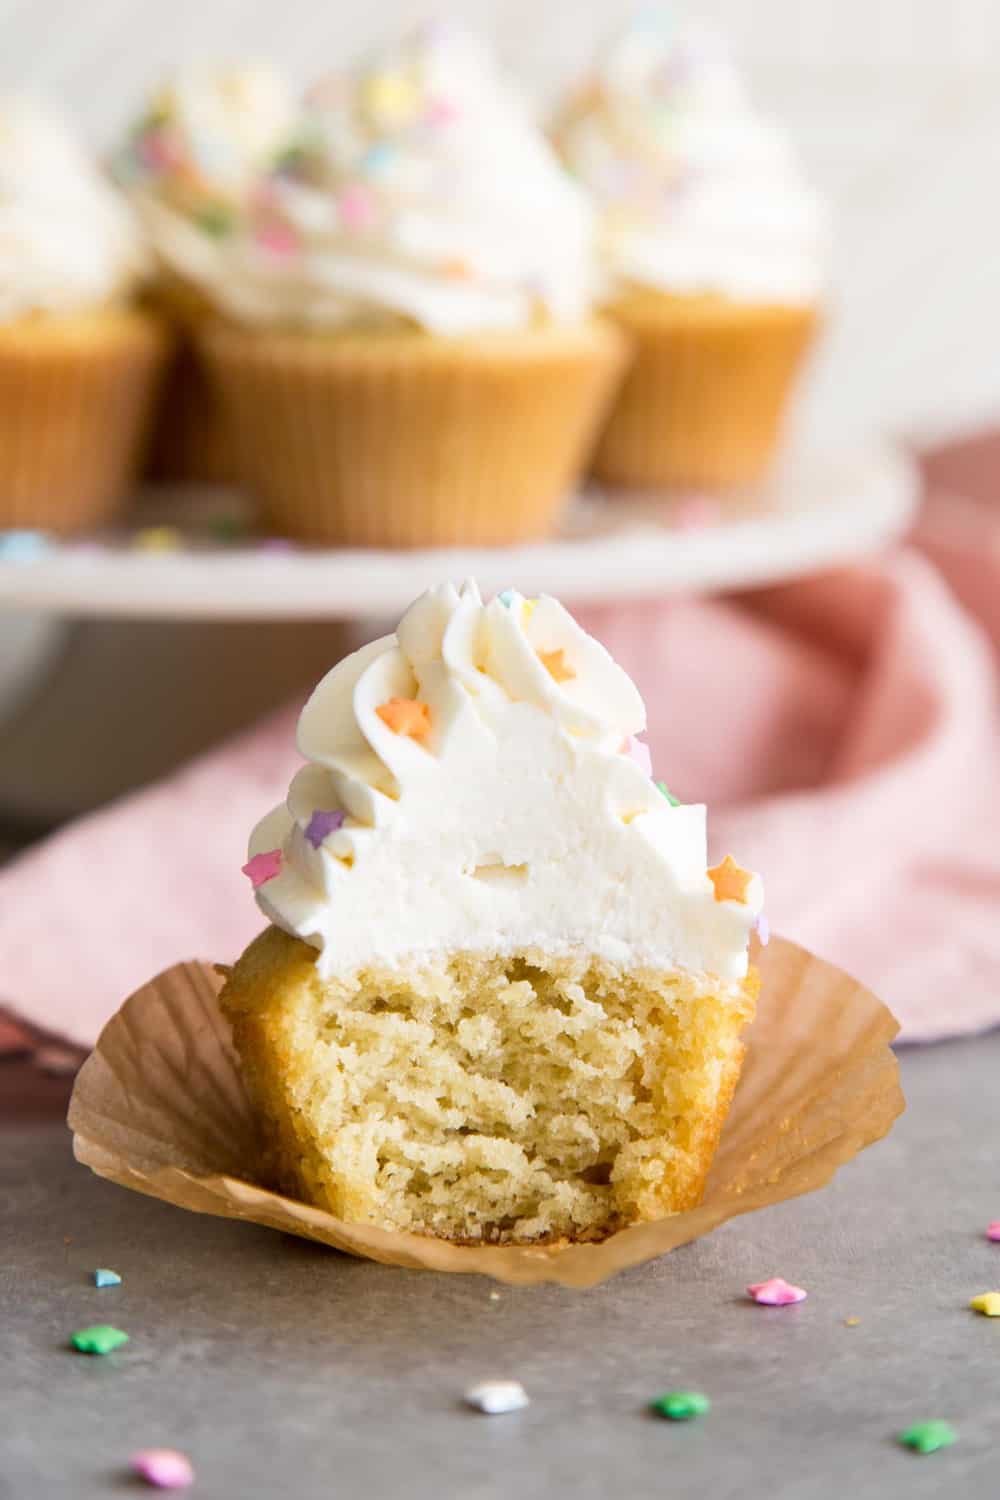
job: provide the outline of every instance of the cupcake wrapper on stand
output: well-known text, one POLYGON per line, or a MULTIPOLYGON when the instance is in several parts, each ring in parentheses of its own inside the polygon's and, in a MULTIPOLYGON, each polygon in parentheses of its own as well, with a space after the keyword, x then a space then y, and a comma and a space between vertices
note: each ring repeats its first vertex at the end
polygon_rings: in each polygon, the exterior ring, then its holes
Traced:
POLYGON ((529 541, 549 534, 586 460, 624 362, 624 341, 613 327, 597 323, 576 329, 446 340, 417 333, 318 335, 248 333, 222 326, 202 330, 201 342, 238 441, 242 476, 263 503, 265 523, 296 538, 342 545, 404 547, 529 541))
POLYGON ((178 964, 136 993, 109 1022, 76 1082, 69 1112, 76 1157, 102 1177, 189 1210, 256 1222, 372 1260, 413 1268, 486 1274, 509 1284, 552 1282, 584 1288, 698 1238, 731 1218, 818 1189, 845 1163, 886 1134, 904 1107, 891 1041, 898 1028, 893 1016, 873 995, 840 971, 787 940, 776 939, 753 956, 763 984, 744 1069, 700 1206, 618 1232, 597 1245, 470 1246, 338 1220, 319 1208, 275 1194, 253 1177, 260 1161, 258 1136, 229 1031, 216 1000, 223 980, 208 964, 178 964))
POLYGON ((610 311, 633 340, 634 358, 599 442, 593 467, 598 478, 611 485, 723 491, 752 483, 763 475, 774 453, 794 379, 818 326, 818 310, 810 307, 754 306, 710 298, 669 298, 652 294, 637 294, 618 303, 610 311))
POLYGON ((105 523, 117 512, 137 469, 148 433, 156 390, 170 341, 161 324, 141 313, 94 314, 86 318, 40 319, 0 328, 0 528, 27 528, 66 533, 105 523))

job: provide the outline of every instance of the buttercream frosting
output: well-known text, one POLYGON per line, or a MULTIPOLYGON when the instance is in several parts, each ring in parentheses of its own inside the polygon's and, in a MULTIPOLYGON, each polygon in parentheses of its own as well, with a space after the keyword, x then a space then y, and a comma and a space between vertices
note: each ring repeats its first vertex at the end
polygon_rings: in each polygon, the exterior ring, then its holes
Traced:
POLYGON ((59 117, 25 96, 0 98, 0 324, 35 314, 72 314, 114 303, 131 292, 145 265, 140 234, 126 203, 59 117))
POLYGON ((729 860, 711 872, 706 869, 706 808, 679 804, 649 775, 649 751, 637 737, 646 725, 643 701, 628 676, 552 597, 526 600, 512 589, 484 604, 474 583, 428 590, 405 614, 395 634, 377 640, 340 662, 318 685, 298 720, 298 746, 307 763, 291 782, 287 802, 263 819, 251 835, 248 866, 260 908, 272 922, 316 947, 323 976, 459 949, 500 954, 538 948, 554 955, 581 947, 617 962, 644 963, 737 979, 746 974, 748 938, 763 906, 761 881, 729 860))
POLYGON ((717 293, 742 301, 814 302, 823 291, 828 218, 822 199, 805 183, 786 133, 755 111, 722 40, 705 25, 677 23, 673 7, 647 6, 603 53, 590 76, 568 101, 555 122, 553 134, 566 165, 592 195, 600 211, 600 253, 610 294, 633 284, 677 294, 717 293))

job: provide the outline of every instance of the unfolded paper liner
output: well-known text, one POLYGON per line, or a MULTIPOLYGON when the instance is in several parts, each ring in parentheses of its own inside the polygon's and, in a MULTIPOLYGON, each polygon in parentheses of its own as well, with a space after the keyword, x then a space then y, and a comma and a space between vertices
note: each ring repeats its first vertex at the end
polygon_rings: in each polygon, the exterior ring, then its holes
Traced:
POLYGON ((338 1220, 324 1210, 277 1195, 254 1181, 258 1137, 229 1033, 216 1001, 221 981, 211 967, 198 963, 178 964, 142 988, 110 1020, 78 1077, 68 1113, 77 1159, 105 1178, 190 1210, 262 1224, 376 1261, 413 1268, 486 1274, 513 1285, 548 1281, 583 1288, 700 1237, 728 1219, 823 1187, 838 1168, 885 1134, 905 1106, 890 1042, 899 1028, 893 1016, 871 993, 834 967, 787 940, 777 939, 756 955, 763 985, 743 1073, 700 1207, 616 1233, 600 1244, 470 1247, 338 1220))
POLYGON ((529 329, 524 332, 447 338, 411 331, 301 333, 244 330, 217 323, 203 325, 197 337, 236 441, 242 478, 260 501, 269 526, 296 539, 345 546, 406 547, 512 543, 539 539, 551 533, 586 462, 625 361, 625 340, 612 325, 596 321, 575 327, 529 329))
POLYGON ((751 484, 761 477, 775 453, 795 377, 819 323, 818 309, 812 307, 744 304, 716 297, 669 297, 663 294, 636 292, 608 309, 632 340, 633 360, 602 433, 593 465, 597 478, 614 485, 726 491, 751 484))

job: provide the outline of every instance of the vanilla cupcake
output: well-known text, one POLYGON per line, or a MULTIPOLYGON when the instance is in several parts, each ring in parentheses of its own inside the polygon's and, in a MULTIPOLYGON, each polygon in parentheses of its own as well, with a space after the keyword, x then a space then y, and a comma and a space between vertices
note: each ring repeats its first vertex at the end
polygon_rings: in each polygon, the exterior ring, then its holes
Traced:
POLYGON ((677 27, 666 9, 647 8, 602 55, 590 78, 566 103, 554 126, 554 138, 565 163, 597 204, 607 309, 631 335, 635 356, 597 450, 596 472, 609 483, 716 489, 757 480, 773 455, 792 384, 817 325, 824 284, 826 215, 819 197, 803 182, 785 134, 755 112, 722 44, 703 27, 677 27))
POLYGON ((126 205, 61 121, 23 96, 0 98, 0 528, 26 528, 68 532, 106 521, 127 493, 146 433, 156 381, 167 340, 159 324, 132 304, 145 264, 138 230, 126 205))
POLYGON ((206 289, 221 317, 202 329, 202 343, 241 439, 243 464, 272 524, 300 538, 351 544, 398 545, 505 542, 542 536, 549 532, 586 459, 621 366, 621 336, 590 317, 592 215, 586 202, 479 45, 462 33, 435 27, 350 75, 329 79, 313 91, 298 139, 257 196, 254 216, 224 243, 226 275, 206 289))
POLYGON ((163 477, 226 483, 239 477, 235 447, 227 430, 223 410, 206 375, 191 333, 219 305, 221 285, 229 273, 228 245, 252 211, 255 193, 291 141, 297 116, 296 100, 286 81, 270 67, 250 64, 239 66, 197 66, 179 70, 156 89, 113 160, 116 176, 131 198, 149 238, 157 266, 154 297, 183 333, 161 406, 151 457, 153 471, 163 477))
POLYGON ((729 859, 707 868, 705 807, 680 805, 650 773, 643 702, 628 676, 553 598, 526 599, 511 589, 484 605, 474 584, 433 588, 409 609, 397 630, 342 661, 316 688, 299 720, 298 747, 306 759, 286 799, 252 834, 247 872, 269 926, 231 970, 221 996, 259 1121, 271 1183, 346 1220, 466 1242, 522 1243, 593 1239, 697 1204, 739 1075, 744 1029, 754 1012, 758 980, 748 963, 748 938, 762 911, 761 880, 729 859))

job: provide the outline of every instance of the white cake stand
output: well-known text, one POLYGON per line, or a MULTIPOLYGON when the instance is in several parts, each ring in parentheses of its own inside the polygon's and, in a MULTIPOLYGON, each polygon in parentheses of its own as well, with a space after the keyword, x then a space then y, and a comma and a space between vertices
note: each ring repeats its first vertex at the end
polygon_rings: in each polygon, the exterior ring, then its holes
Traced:
POLYGON ((734 590, 787 580, 870 554, 903 532, 918 498, 915 471, 901 450, 879 442, 837 456, 795 451, 759 491, 721 504, 590 490, 573 503, 560 534, 546 543, 514 548, 395 551, 289 548, 252 542, 212 542, 210 524, 242 514, 242 501, 222 491, 167 495, 145 504, 133 530, 90 541, 47 547, 28 557, 5 557, 0 537, 0 609, 95 618, 123 617, 168 620, 328 620, 397 615, 423 588, 444 579, 476 578, 487 595, 513 584, 526 594, 549 592, 568 604, 624 601, 685 591, 734 590))

